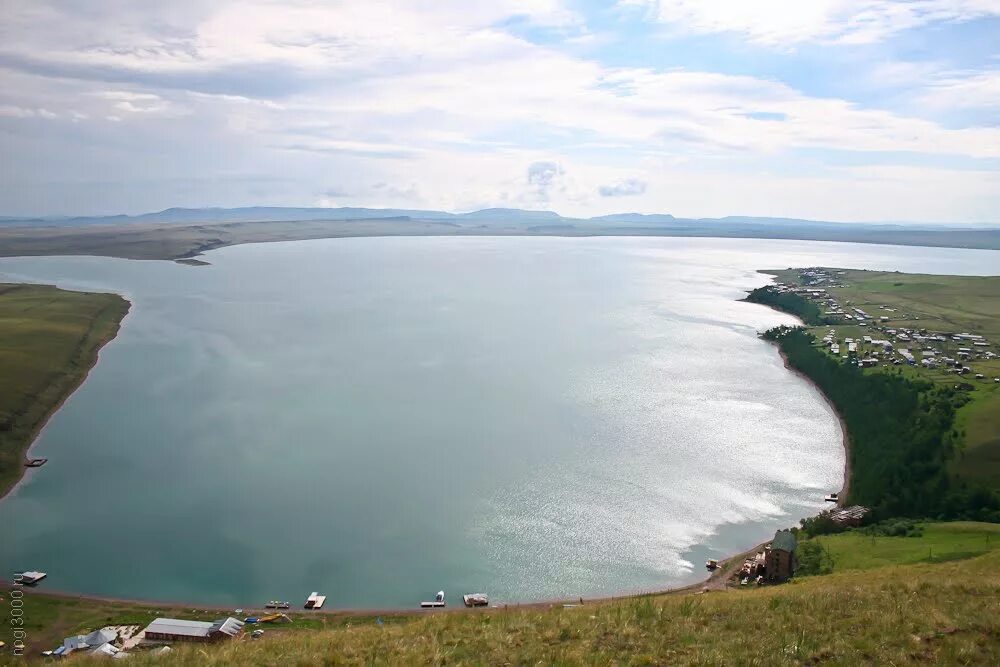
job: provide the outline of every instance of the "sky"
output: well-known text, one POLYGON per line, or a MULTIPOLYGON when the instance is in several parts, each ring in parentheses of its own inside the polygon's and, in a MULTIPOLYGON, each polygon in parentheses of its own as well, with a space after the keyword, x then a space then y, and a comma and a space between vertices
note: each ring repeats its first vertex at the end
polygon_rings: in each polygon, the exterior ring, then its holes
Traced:
POLYGON ((466 211, 495 206, 553 210, 579 218, 628 211, 695 217, 758 215, 849 221, 1000 222, 1000 0, 489 0, 0 0, 0 215, 92 215, 147 212, 177 206, 364 206, 466 211))

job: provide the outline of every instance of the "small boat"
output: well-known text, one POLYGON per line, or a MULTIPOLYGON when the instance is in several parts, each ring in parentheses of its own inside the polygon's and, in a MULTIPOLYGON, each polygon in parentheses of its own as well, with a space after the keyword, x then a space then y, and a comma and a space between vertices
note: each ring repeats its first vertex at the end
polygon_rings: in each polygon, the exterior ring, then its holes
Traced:
POLYGON ((839 494, 837 493, 832 493, 826 496, 825 496, 824 500, 827 502, 833 502, 835 503, 839 501, 839 494))
POLYGON ((706 561, 706 568, 709 570, 713 570, 717 569, 719 565, 718 560, 714 559, 710 559, 706 561))
POLYGON ((313 591, 307 599, 304 606, 305 609, 320 609, 325 604, 326 596, 325 596, 313 591))
POLYGON ((436 595, 434 601, 425 601, 420 603, 420 608, 442 608, 446 606, 445 599, 445 595, 444 591, 439 591, 436 595))
POLYGON ((273 613, 271 614, 265 615, 258 618, 256 622, 263 624, 263 623, 284 622, 291 622, 291 619, 286 615, 282 613, 273 613))
POLYGON ((487 595, 483 593, 474 593, 470 594, 463 595, 463 600, 466 607, 484 607, 489 605, 489 600, 487 595))
POLYGON ((40 467, 49 461, 47 458, 32 458, 25 461, 25 467, 40 467))
POLYGON ((270 609, 289 609, 291 604, 287 601, 282 601, 272 600, 265 604, 265 608, 270 609))
POLYGON ((47 573, 36 571, 26 571, 17 575, 16 580, 19 583, 26 585, 35 585, 43 579, 47 577, 47 573))

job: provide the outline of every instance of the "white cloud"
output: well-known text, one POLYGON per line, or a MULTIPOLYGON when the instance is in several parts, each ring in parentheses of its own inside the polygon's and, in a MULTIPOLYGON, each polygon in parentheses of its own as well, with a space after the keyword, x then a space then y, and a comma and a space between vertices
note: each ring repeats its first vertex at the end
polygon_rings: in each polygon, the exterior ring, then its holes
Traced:
POLYGON ((167 100, 156 94, 123 90, 103 91, 94 95, 109 102, 116 113, 123 113, 132 115, 177 116, 187 114, 189 110, 167 100))
MULTIPOLYGON (((1000 127, 951 127, 919 116, 805 93, 769 76, 738 76, 708 71, 611 66, 578 54, 578 37, 590 29, 559 0, 314 2, 263 0, 205 2, 152 0, 139 4, 117 1, 74 12, 77 3, 7 0, 0 40, 0 117, 42 117, 42 111, 76 123, 73 136, 89 161, 105 160, 94 171, 132 179, 130 144, 158 151, 156 163, 142 166, 146 177, 212 179, 253 171, 287 179, 279 193, 251 194, 276 204, 334 200, 345 205, 417 205, 448 209, 541 204, 578 215, 609 212, 625 194, 634 210, 666 210, 690 215, 740 212, 802 215, 874 217, 850 210, 848 185, 867 195, 856 200, 874 206, 877 186, 857 181, 854 173, 809 164, 810 174, 787 168, 798 149, 828 150, 920 156, 920 161, 1000 159, 1000 127), (520 38, 501 26, 515 18, 569 37, 543 45, 520 38)), ((709 1, 645 4, 657 17, 690 31, 738 31, 759 42, 851 41, 902 29, 909 21, 960 20, 990 12, 993 2, 919 0, 903 11, 880 1, 737 3, 709 1)), ((987 73, 934 74, 909 68, 909 87, 924 85, 936 104, 996 108, 996 77, 987 73)), ((925 172, 907 172, 897 180, 873 179, 886 192, 884 208, 937 210, 925 192, 901 198, 902 182, 925 188, 925 172)), ((943 179, 951 193, 964 193, 975 200, 949 199, 963 211, 995 199, 968 183, 981 183, 981 172, 941 170, 969 177, 943 179)), ((40 150, 44 137, 17 137, 16 150, 33 155, 41 178, 48 178, 67 143, 53 142, 49 153, 40 150)), ((208 185, 198 204, 215 203, 208 185)))
POLYGON ((648 184, 646 181, 633 177, 608 185, 602 185, 597 189, 601 197, 612 197, 635 196, 643 194, 647 191, 648 184))
POLYGON ((579 24, 580 19, 559 0, 495 0, 491 2, 465 2, 461 0, 418 0, 411 3, 387 0, 317 2, 308 0, 257 0, 205 3, 192 0, 143 3, 134 7, 119 4, 105 11, 76 12, 55 0, 8 0, 0 32, 1 51, 35 52, 43 62, 73 61, 77 65, 115 67, 138 72, 173 73, 275 62, 328 73, 333 68, 355 69, 406 63, 411 56, 432 59, 492 50, 504 39, 492 26, 498 22, 518 16, 536 25, 568 27, 579 24), (42 36, 36 31, 39 25, 47 26, 42 36), (38 49, 40 36, 46 48, 38 49))
POLYGON ((26 108, 15 105, 7 104, 0 104, 0 117, 15 118, 40 118, 48 120, 52 120, 58 118, 57 114, 45 108, 26 108))
POLYGON ((20 107, 13 105, 0 105, 0 117, 17 118, 28 118, 36 115, 34 110, 20 107))
POLYGON ((920 102, 940 109, 976 109, 995 110, 1000 109, 1000 68, 987 71, 943 74, 928 81, 919 97, 920 102))
POLYGON ((550 201, 553 191, 561 188, 560 180, 564 173, 563 169, 558 163, 549 161, 537 161, 528 166, 526 178, 528 186, 529 199, 535 202, 542 203, 550 201))
POLYGON ((995 0, 910 0, 903 2, 896 0, 620 0, 619 5, 628 8, 641 8, 650 19, 674 26, 678 30, 697 33, 731 32, 743 35, 750 41, 778 47, 809 41, 833 42, 846 44, 877 42, 895 33, 936 22, 959 22, 1000 15, 1000 3, 995 0))

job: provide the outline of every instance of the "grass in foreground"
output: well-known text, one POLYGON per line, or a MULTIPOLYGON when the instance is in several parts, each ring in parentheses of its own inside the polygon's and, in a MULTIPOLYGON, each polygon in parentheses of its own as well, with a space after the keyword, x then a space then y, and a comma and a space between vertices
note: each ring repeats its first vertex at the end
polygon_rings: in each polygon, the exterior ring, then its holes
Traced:
MULTIPOLYGON (((197 609, 169 604, 107 601, 93 598, 36 594, 33 589, 25 589, 23 596, 23 616, 28 656, 38 657, 43 650, 51 650, 61 645, 64 638, 77 634, 85 634, 108 625, 137 625, 144 627, 158 617, 180 618, 189 620, 212 621, 229 615, 240 616, 263 614, 264 610, 245 610, 245 614, 235 614, 234 610, 197 609)), ((268 632, 283 633, 313 632, 360 623, 374 623, 376 616, 350 614, 314 614, 292 611, 288 614, 294 619, 291 625, 262 625, 268 632)), ((10 622, 9 589, 0 592, 0 640, 11 646, 14 639, 10 622)), ((383 617, 383 624, 410 622, 413 617, 401 615, 383 617)), ((3 664, 4 651, 0 650, 0 664, 3 664)))
POLYGON ((969 560, 939 564, 919 564, 809 578, 791 584, 754 590, 695 595, 650 597, 572 608, 497 610, 481 613, 431 615, 396 625, 379 625, 370 621, 333 630, 266 637, 206 647, 179 646, 168 659, 135 654, 129 664, 214 665, 449 664, 811 664, 1000 664, 1000 551, 969 560))
POLYGON ((129 303, 119 295, 73 292, 46 285, 22 285, 0 284, 0 429, 0 498, 22 477, 25 452, 46 419, 79 384, 96 360, 99 348, 115 336, 121 320, 129 309, 129 303))
MULTIPOLYGON (((208 646, 175 645, 174 655, 161 659, 135 652, 129 664, 231 665, 420 664, 609 664, 797 664, 819 662, 834 664, 999 664, 1000 645, 1000 524, 960 522, 924 525, 921 537, 868 537, 854 532, 818 538, 833 556, 836 571, 829 576, 805 577, 783 586, 699 594, 670 594, 565 608, 561 606, 424 615, 383 616, 381 626, 372 616, 295 614, 292 626, 266 626, 263 639, 208 646)), ((35 654, 42 648, 54 648, 64 636, 112 624, 145 624, 158 615, 210 620, 225 614, 221 612, 29 595, 24 611, 35 654)))

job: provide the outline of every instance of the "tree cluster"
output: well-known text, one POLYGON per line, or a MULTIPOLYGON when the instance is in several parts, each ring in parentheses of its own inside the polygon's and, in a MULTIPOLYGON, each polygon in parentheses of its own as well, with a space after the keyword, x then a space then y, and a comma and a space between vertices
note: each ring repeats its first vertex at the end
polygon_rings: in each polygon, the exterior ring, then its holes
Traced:
POLYGON ((968 399, 964 391, 882 372, 866 373, 853 364, 845 364, 816 348, 812 334, 800 328, 778 327, 765 333, 764 337, 777 343, 790 365, 810 378, 830 400, 844 421, 848 436, 851 471, 848 503, 864 505, 872 509, 875 520, 896 517, 958 518, 1000 521, 1000 494, 991 489, 968 487, 951 477, 947 467, 961 442, 961 435, 954 427, 956 409, 968 399))
POLYGON ((830 323, 830 319, 825 317, 817 304, 797 294, 790 292, 780 292, 772 286, 765 286, 754 290, 749 293, 745 300, 751 302, 769 306, 773 308, 796 316, 809 326, 815 326, 830 323))

